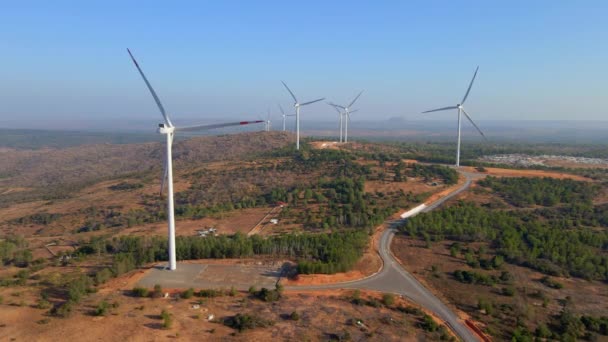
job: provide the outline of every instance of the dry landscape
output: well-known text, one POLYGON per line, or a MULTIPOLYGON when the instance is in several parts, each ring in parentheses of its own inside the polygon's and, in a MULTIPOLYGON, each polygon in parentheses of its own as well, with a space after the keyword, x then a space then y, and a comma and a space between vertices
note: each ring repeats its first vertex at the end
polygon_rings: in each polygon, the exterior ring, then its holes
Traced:
MULTIPOLYGON (((98 145, 41 150, 2 150, 8 156, 0 171, 0 232, 11 241, 16 235, 31 254, 28 267, 8 265, 0 269, 0 278, 6 286, 0 287, 0 337, 19 340, 67 338, 77 338, 86 325, 89 339, 126 340, 204 339, 215 340, 330 340, 335 339, 412 340, 447 338, 449 333, 413 303, 395 297, 386 305, 382 293, 345 291, 285 292, 280 300, 268 302, 245 290, 256 282, 270 288, 287 263, 294 269, 301 259, 282 255, 251 255, 247 257, 191 260, 183 263, 204 265, 195 294, 208 288, 223 288, 221 296, 179 298, 184 288, 165 289, 171 298, 135 298, 133 290, 156 263, 145 262, 137 271, 127 271, 96 284, 99 271, 116 269, 116 256, 109 252, 126 238, 161 239, 167 234, 163 198, 158 195, 160 144, 146 143, 126 145, 98 145), (69 284, 87 273, 95 284, 65 318, 55 318, 69 294, 69 284), (240 332, 223 324, 239 313, 257 315, 259 327, 240 332), (77 254, 100 243, 105 243, 107 251, 77 254), (162 309, 168 312, 171 327, 163 327, 165 318, 160 317, 162 309), (103 305, 103 314, 94 314, 103 305), (297 311, 297 321, 289 316, 297 311)), ((400 212, 420 203, 431 203, 464 184, 466 178, 449 168, 410 158, 415 151, 401 152, 402 147, 372 143, 351 143, 344 145, 317 140, 295 158, 290 151, 290 134, 272 132, 192 139, 175 144, 176 171, 177 235, 185 241, 207 239, 198 235, 202 229, 215 228, 218 238, 235 236, 280 237, 293 233, 319 235, 363 229, 369 236, 356 261, 346 271, 306 274, 280 278, 281 285, 316 285, 355 280, 372 275, 383 266, 378 253, 378 240, 391 221, 397 220, 400 212), (344 211, 355 201, 365 208, 359 212, 344 211), (225 153, 215 152, 220 145, 225 153), (336 197, 336 189, 345 193, 336 197)), ((551 277, 563 287, 558 290, 543 284, 544 273, 506 262, 499 270, 475 270, 465 263, 463 254, 453 255, 451 241, 425 241, 412 236, 398 235, 393 242, 393 253, 413 275, 464 318, 468 318, 496 340, 510 339, 507 332, 514 322, 503 309, 493 315, 480 308, 480 301, 492 302, 492 307, 508 307, 526 322, 548 322, 547 317, 561 313, 566 299, 574 315, 606 316, 606 283, 571 277, 551 277), (452 275, 460 269, 498 276, 505 271, 513 275, 507 288, 515 293, 505 297, 503 287, 460 283, 452 275)), ((448 208, 464 201, 501 210, 515 209, 505 199, 476 183, 484 177, 550 179, 598 184, 594 204, 605 203, 606 191, 597 179, 564 170, 524 170, 465 166, 459 171, 477 175, 472 188, 446 204, 448 208)), ((471 241, 460 248, 485 251, 485 257, 494 256, 491 244, 471 241)))

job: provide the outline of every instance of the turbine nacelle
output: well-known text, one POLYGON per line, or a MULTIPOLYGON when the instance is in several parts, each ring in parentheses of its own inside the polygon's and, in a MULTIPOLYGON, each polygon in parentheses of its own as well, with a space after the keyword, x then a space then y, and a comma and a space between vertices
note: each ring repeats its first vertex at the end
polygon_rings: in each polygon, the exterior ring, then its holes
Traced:
POLYGON ((160 125, 159 123, 159 127, 157 131, 157 132, 161 134, 171 134, 174 132, 175 128, 176 127, 170 127, 166 125, 161 123, 160 125))

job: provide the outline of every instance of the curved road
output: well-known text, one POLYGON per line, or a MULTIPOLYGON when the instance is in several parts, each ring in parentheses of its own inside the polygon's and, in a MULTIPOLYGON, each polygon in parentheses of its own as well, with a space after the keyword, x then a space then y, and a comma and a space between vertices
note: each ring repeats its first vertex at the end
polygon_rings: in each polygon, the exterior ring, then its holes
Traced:
MULTIPOLYGON (((390 251, 390 245, 396 230, 395 226, 403 221, 401 220, 391 222, 390 228, 386 229, 382 235, 379 247, 379 254, 384 264, 380 271, 369 277, 360 280, 313 286, 292 286, 285 288, 294 290, 303 289, 317 290, 332 289, 364 289, 399 294, 431 311, 438 317, 445 321, 450 328, 464 341, 479 341, 478 337, 469 329, 463 323, 454 312, 445 305, 399 264, 390 251)), ((476 174, 458 171, 466 177, 466 182, 458 189, 426 207, 422 212, 427 212, 437 208, 450 199, 467 189, 470 185, 473 179, 480 176, 476 174)))

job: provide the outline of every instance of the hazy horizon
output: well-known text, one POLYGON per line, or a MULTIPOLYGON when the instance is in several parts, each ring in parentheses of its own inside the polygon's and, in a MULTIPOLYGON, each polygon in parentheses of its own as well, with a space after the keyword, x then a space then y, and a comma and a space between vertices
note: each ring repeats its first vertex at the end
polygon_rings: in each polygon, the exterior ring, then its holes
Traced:
MULTIPOLYGON (((365 90, 355 107, 361 109, 352 120, 383 120, 402 116, 409 120, 427 120, 420 111, 459 103, 477 65, 481 67, 466 108, 480 127, 492 120, 601 120, 608 118, 605 103, 608 49, 602 42, 608 30, 604 17, 608 6, 605 2, 557 3, 548 1, 499 3, 473 2, 360 4, 333 2, 308 3, 304 8, 283 2, 247 3, 165 3, 147 6, 109 1, 102 4, 58 2, 11 3, 4 6, 0 19, 0 33, 5 49, 0 58, 3 68, 3 81, 0 87, 0 127, 28 128, 37 125, 68 127, 77 121, 83 127, 96 125, 99 120, 108 120, 107 125, 121 125, 119 121, 142 120, 154 125, 162 118, 125 50, 130 47, 176 123, 198 116, 203 121, 222 119, 254 119, 265 116, 268 108, 278 117, 278 104, 293 112, 292 100, 279 81, 284 80, 302 101, 324 97, 328 100, 345 105, 361 90, 365 90)), ((328 120, 337 114, 323 102, 302 109, 302 120, 328 120)), ((455 112, 427 113, 429 120, 455 121, 455 112)))

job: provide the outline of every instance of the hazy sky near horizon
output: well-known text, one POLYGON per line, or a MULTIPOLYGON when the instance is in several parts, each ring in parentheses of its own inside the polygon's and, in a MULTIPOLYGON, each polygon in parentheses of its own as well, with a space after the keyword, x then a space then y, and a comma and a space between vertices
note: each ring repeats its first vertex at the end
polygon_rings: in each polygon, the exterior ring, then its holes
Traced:
MULTIPOLYGON (((253 119, 264 116, 269 106, 278 122, 278 103, 291 112, 292 100, 279 81, 284 80, 303 102, 321 97, 344 105, 362 89, 366 89, 356 106, 360 110, 353 119, 385 119, 399 115, 411 120, 424 119, 420 111, 459 103, 477 64, 481 69, 466 106, 480 126, 486 120, 607 120, 608 91, 608 1, 304 1, 19 1, 0 4, 0 104, 0 127, 37 128, 48 122, 50 126, 117 122, 114 118, 155 123, 162 119, 125 49, 130 47, 176 123, 234 118, 253 119)), ((333 119, 336 113, 323 102, 303 108, 303 119, 333 119)), ((453 120, 456 113, 426 114, 433 120, 453 120)))

